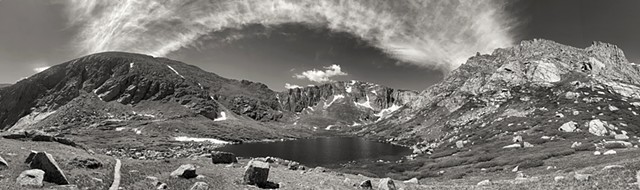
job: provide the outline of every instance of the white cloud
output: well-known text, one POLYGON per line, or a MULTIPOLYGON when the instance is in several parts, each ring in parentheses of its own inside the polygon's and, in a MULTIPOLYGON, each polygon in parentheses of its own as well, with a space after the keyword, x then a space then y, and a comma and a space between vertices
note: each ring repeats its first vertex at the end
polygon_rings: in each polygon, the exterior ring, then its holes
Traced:
POLYGON ((43 67, 39 67, 33 68, 33 71, 37 73, 41 72, 48 69, 49 68, 51 67, 49 66, 45 66, 43 67))
POLYGON ((332 65, 327 67, 324 67, 325 71, 315 69, 302 72, 301 74, 296 74, 292 77, 299 79, 307 79, 313 82, 322 83, 326 82, 330 82, 334 81, 330 78, 332 77, 339 76, 345 76, 349 74, 342 71, 340 66, 335 64, 332 65))
MULTIPOLYGON (((106 51, 125 51, 162 56, 177 50, 197 44, 199 39, 218 31, 241 28, 249 24, 276 25, 287 23, 303 23, 308 25, 325 27, 337 32, 349 33, 384 51, 398 60, 425 67, 449 71, 456 68, 465 60, 477 52, 488 53, 497 48, 513 45, 511 30, 517 22, 504 9, 510 1, 496 0, 393 0, 383 1, 361 0, 241 0, 194 1, 174 0, 121 1, 93 0, 70 0, 66 2, 69 20, 81 30, 77 39, 78 49, 91 53, 106 51)), ((243 36, 216 36, 222 39, 237 39, 243 36)))
POLYGON ((298 85, 294 85, 287 83, 285 83, 285 88, 287 89, 302 88, 302 87, 298 85))

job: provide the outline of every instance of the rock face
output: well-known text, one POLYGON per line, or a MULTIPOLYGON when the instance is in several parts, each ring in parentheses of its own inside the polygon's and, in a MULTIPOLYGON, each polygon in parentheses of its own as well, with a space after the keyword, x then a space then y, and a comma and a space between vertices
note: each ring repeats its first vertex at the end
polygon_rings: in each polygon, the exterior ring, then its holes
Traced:
POLYGON ((43 170, 37 169, 30 169, 32 170, 27 170, 22 172, 18 177, 16 180, 16 183, 22 186, 39 188, 43 186, 43 181, 45 173, 43 170))
POLYGON ((382 179, 381 179, 379 184, 378 187, 379 190, 395 190, 397 189, 392 179, 388 178, 384 178, 382 179))
POLYGON ((237 163, 237 159, 234 153, 218 151, 214 151, 211 153, 212 163, 215 164, 224 164, 237 163))
POLYGON ((245 184, 261 186, 265 184, 268 184, 268 179, 270 167, 268 163, 260 161, 255 160, 251 160, 248 164, 244 174, 243 181, 245 184))
POLYGON ((170 176, 175 177, 179 177, 189 179, 194 178, 198 176, 196 173, 196 168, 194 165, 190 164, 184 164, 186 165, 181 165, 178 169, 174 170, 170 175, 170 176))
POLYGON ((54 159, 52 155, 45 152, 37 152, 33 157, 30 163, 30 169, 39 169, 45 172, 44 177, 44 181, 55 183, 59 185, 65 185, 69 184, 68 180, 54 159))

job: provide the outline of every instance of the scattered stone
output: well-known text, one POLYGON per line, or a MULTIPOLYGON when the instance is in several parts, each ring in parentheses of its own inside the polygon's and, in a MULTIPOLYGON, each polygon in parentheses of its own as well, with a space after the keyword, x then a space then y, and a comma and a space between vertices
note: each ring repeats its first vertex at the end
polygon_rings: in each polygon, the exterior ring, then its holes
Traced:
POLYGON ((235 154, 228 152, 217 151, 213 151, 211 154, 212 162, 214 164, 225 164, 236 163, 238 162, 236 157, 235 154))
POLYGON ((558 130, 564 132, 575 132, 577 128, 577 123, 572 121, 568 121, 570 122, 565 123, 562 125, 561 126, 558 130))
POLYGON ((463 148, 464 146, 464 142, 460 140, 456 141, 456 147, 459 148, 463 148))
POLYGON ((580 94, 581 93, 572 92, 570 91, 565 93, 565 98, 568 99, 575 99, 579 98, 580 94))
POLYGON ((66 177, 51 154, 44 152, 37 152, 33 158, 30 164, 30 169, 40 169, 45 171, 44 181, 55 183, 59 185, 65 185, 69 184, 69 183, 66 177))
POLYGON ((601 170, 605 170, 618 169, 622 169, 625 167, 621 165, 608 165, 610 166, 606 166, 601 170))
POLYGON ((378 187, 379 190, 395 190, 397 189, 395 185, 393 180, 390 178, 385 178, 381 179, 379 184, 378 187))
POLYGON ((359 186, 360 188, 365 189, 371 189, 373 188, 372 184, 370 180, 366 180, 362 182, 361 182, 359 186))
POLYGON ((479 181, 481 182, 477 183, 477 186, 485 186, 492 185, 492 181, 487 179, 488 180, 479 181))
POLYGON ((590 174, 583 174, 575 173, 574 178, 579 181, 586 181, 590 180, 591 176, 590 174))
POLYGON ((523 140, 522 136, 518 135, 518 136, 513 137, 512 141, 515 143, 520 142, 524 141, 523 140))
POLYGON ((609 110, 612 111, 616 111, 620 109, 612 105, 609 105, 609 110))
POLYGON ((323 167, 317 167, 311 170, 311 171, 319 173, 323 173, 327 171, 327 169, 323 167))
POLYGON ((523 147, 525 148, 529 148, 534 147, 534 145, 528 142, 523 142, 523 147))
POLYGON ((512 172, 518 172, 519 169, 519 165, 515 167, 512 169, 512 172))
POLYGON ((560 113, 556 113, 555 116, 556 117, 560 118, 564 118, 565 117, 564 114, 560 113))
POLYGON ((593 155, 597 155, 595 156, 600 155, 603 154, 599 151, 594 151, 593 155))
POLYGON ((607 130, 604 123, 600 120, 599 119, 595 119, 588 122, 589 132, 597 136, 603 136, 607 134, 607 130))
POLYGON ((554 177, 554 181, 556 182, 559 182, 565 179, 565 177, 563 176, 558 176, 554 177))
POLYGON ((209 185, 207 183, 203 182, 197 182, 195 183, 194 183, 192 187, 191 186, 190 190, 209 190, 209 185))
POLYGON ((625 134, 616 134, 614 137, 615 139, 620 140, 626 140, 630 138, 625 134))
POLYGON ((509 145, 503 147, 504 149, 511 148, 521 148, 522 147, 520 143, 518 143, 509 145))
POLYGON ((629 142, 623 141, 605 141, 604 144, 606 145, 615 144, 619 144, 626 147, 626 148, 630 148, 633 147, 633 144, 629 142))
POLYGON ((291 170, 298 170, 300 165, 298 162, 295 162, 293 161, 288 164, 288 169, 291 170))
POLYGON ((547 140, 551 140, 552 138, 553 137, 546 136, 542 136, 541 139, 547 140))
POLYGON ((602 154, 605 155, 614 155, 618 153, 614 150, 609 150, 607 151, 606 151, 602 154))
POLYGON ((248 164, 243 178, 243 182, 246 184, 252 185, 256 185, 260 186, 262 184, 267 184, 267 183, 270 167, 268 163, 256 160, 251 160, 248 164))
POLYGON ((572 114, 574 115, 578 115, 581 113, 579 111, 575 110, 574 110, 572 114))
POLYGON ((415 178, 412 178, 403 182, 403 183, 408 184, 419 184, 419 180, 418 179, 414 177, 415 178))
POLYGON ((156 189, 160 190, 164 189, 168 189, 168 185, 165 183, 161 182, 157 182, 156 187, 156 189))
POLYGON ((574 142, 571 146, 571 148, 574 148, 578 147, 582 145, 582 142, 574 142))
POLYGON ((103 165, 100 161, 94 158, 83 158, 77 157, 73 159, 70 164, 75 166, 78 167, 84 168, 95 169, 102 167, 103 165))
POLYGON ((32 170, 27 170, 22 172, 18 177, 16 180, 16 183, 22 186, 32 187, 36 187, 39 188, 43 186, 43 182, 45 173, 43 170, 37 169, 30 169, 32 170))
POLYGON ((198 176, 196 173, 196 168, 194 165, 190 164, 184 164, 186 165, 181 165, 178 169, 174 170, 170 175, 170 176, 175 177, 179 177, 183 178, 188 179, 194 178, 198 176))

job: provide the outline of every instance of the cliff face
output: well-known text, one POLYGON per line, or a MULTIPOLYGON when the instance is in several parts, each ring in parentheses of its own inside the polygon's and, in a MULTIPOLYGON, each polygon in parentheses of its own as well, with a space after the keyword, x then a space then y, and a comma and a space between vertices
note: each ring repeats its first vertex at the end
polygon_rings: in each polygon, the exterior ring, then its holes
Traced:
MULTIPOLYGON (((459 68, 450 73, 443 81, 421 92, 417 99, 388 119, 363 128, 362 134, 378 131, 377 136, 409 144, 420 142, 438 142, 442 143, 454 141, 479 130, 493 130, 492 134, 504 131, 503 125, 513 126, 519 124, 523 130, 535 127, 544 121, 544 125, 555 130, 565 122, 574 121, 578 123, 585 123, 591 119, 601 117, 607 120, 615 119, 606 117, 618 115, 616 123, 626 126, 634 122, 633 116, 640 112, 636 106, 640 100, 640 69, 636 64, 628 62, 621 50, 614 45, 598 42, 584 49, 567 46, 546 40, 524 41, 516 47, 495 50, 491 55, 478 55, 471 58, 459 68), (604 110, 609 104, 624 111, 618 113, 604 110), (553 117, 556 113, 563 114, 562 118, 553 117), (530 120, 520 124, 514 120, 530 120), (510 118, 511 122, 503 123, 510 118)), ((631 131, 631 127, 625 131, 631 131)))

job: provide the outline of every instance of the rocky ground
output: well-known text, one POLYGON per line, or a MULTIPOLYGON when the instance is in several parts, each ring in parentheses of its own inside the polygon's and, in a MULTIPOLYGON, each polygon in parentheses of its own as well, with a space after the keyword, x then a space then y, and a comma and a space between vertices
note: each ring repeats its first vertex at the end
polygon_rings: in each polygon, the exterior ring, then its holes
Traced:
MULTIPOLYGON (((637 173, 640 168, 640 149, 636 148, 617 149, 616 154, 606 155, 594 155, 591 151, 578 152, 569 156, 551 158, 539 166, 516 169, 491 171, 481 170, 470 172, 460 179, 428 178, 405 180, 391 180, 396 188, 409 190, 414 189, 635 189, 639 187, 637 183, 637 173)), ((114 166, 117 158, 54 142, 39 142, 4 139, 0 139, 0 156, 7 162, 0 172, 0 189, 109 189, 114 179, 114 166), (66 177, 70 185, 62 186, 45 181, 42 188, 20 185, 18 179, 21 173, 31 167, 24 162, 31 151, 45 151, 50 154, 66 177)), ((260 189, 255 185, 247 185, 243 179, 250 158, 240 158, 238 162, 230 164, 225 163, 213 164, 211 154, 204 153, 186 158, 170 158, 159 160, 145 160, 122 158, 120 189, 155 189, 161 187, 168 189, 191 189, 197 182, 204 182, 211 189, 260 189), (171 174, 184 165, 193 165, 194 174, 190 177, 175 177, 171 174)), ((257 158, 269 164, 268 181, 282 189, 366 189, 359 186, 369 179, 374 189, 379 189, 380 178, 345 173, 341 170, 332 170, 321 168, 310 168, 292 167, 291 162, 274 158, 257 158)), ((445 173, 451 171, 443 169, 445 173)))

